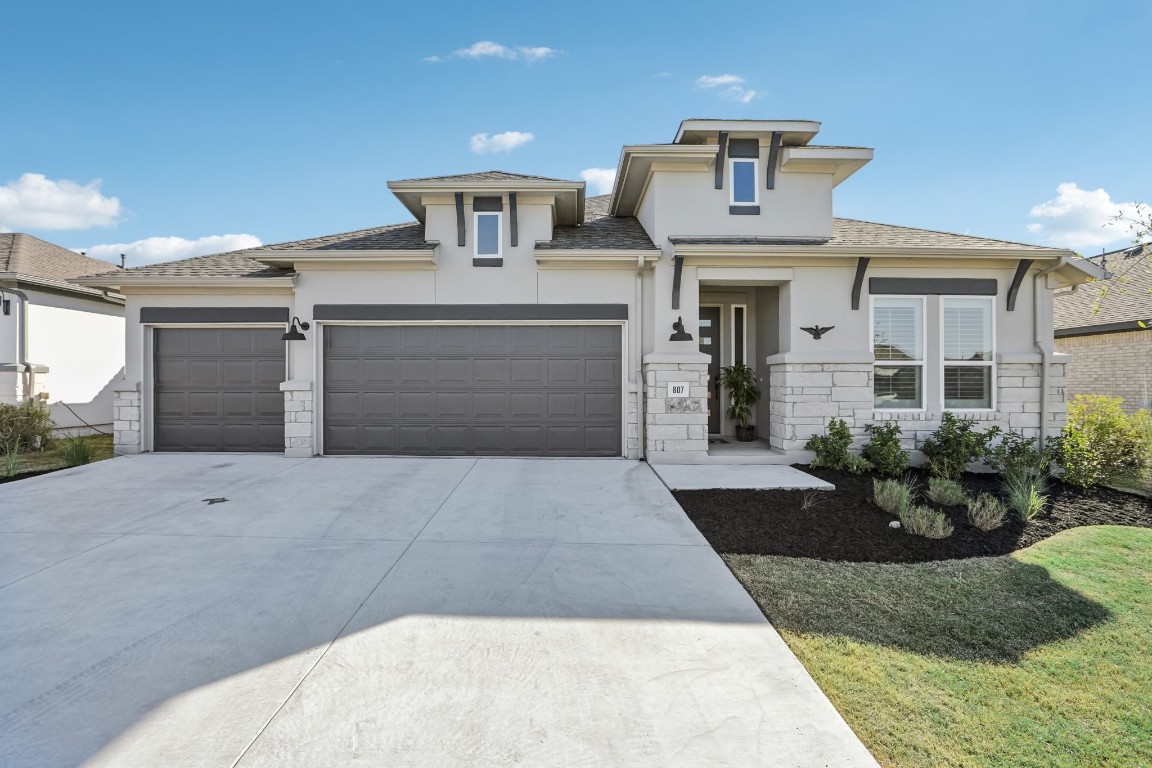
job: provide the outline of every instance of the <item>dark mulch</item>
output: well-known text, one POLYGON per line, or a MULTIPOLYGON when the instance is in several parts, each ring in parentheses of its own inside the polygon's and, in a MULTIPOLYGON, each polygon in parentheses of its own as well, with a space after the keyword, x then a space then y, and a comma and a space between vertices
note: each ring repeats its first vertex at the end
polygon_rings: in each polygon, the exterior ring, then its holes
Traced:
MULTIPOLYGON (((1027 525, 1012 514, 1002 527, 987 533, 968 524, 965 507, 944 508, 956 528, 948 539, 930 540, 888 526, 894 518, 871 504, 872 477, 798 465, 797 468, 835 484, 836 491, 822 492, 729 490, 678 491, 673 494, 716 551, 725 554, 767 554, 855 562, 919 562, 1009 554, 1072 527, 1109 524, 1152 528, 1152 503, 1148 499, 1107 488, 1081 489, 1053 480, 1046 510, 1027 525), (813 508, 801 509, 806 495, 815 502, 813 508)), ((981 492, 999 493, 998 477, 990 474, 967 474, 961 482, 972 496, 981 492)), ((911 471, 923 490, 927 487, 927 473, 911 471)))
POLYGON ((67 467, 59 467, 57 468, 20 473, 9 476, 0 477, 0 484, 22 480, 58 471, 67 467))

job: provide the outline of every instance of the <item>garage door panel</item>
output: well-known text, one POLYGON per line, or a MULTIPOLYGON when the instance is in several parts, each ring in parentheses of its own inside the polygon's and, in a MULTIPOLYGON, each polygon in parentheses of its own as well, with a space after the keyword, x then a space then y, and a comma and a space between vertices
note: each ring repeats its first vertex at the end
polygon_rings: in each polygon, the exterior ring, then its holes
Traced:
POLYGON ((620 455, 621 327, 542 326, 417 326, 363 327, 355 334, 346 327, 325 328, 325 450, 330 453, 396 453, 442 455, 620 455), (394 440, 374 440, 368 429, 393 428, 394 440), (373 344, 385 329, 395 344, 373 344), (604 440, 614 440, 614 448, 604 451, 604 440), (590 429, 598 430, 592 439, 583 434, 590 429), (374 377, 370 370, 387 372, 374 377))
POLYGON ((583 430, 584 452, 593 455, 613 456, 619 452, 619 431, 609 427, 601 426, 599 427, 588 427, 583 430))
POLYGON ((284 379, 285 353, 281 330, 274 328, 159 328, 154 331, 153 443, 156 451, 282 451, 284 446, 284 397, 278 386, 284 379))

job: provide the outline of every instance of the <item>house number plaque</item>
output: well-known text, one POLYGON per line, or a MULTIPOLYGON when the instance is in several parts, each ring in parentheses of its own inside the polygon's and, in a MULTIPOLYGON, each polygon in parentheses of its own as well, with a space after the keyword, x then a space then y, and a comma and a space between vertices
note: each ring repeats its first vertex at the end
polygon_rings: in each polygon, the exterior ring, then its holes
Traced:
POLYGON ((690 391, 688 382, 669 382, 667 385, 667 398, 684 398, 689 396, 690 391))

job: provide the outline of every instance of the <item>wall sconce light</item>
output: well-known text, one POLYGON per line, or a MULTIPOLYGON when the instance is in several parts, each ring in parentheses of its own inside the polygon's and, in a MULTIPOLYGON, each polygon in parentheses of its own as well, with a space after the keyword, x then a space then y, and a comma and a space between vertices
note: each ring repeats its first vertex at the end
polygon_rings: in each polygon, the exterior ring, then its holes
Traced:
POLYGON ((670 335, 669 340, 672 341, 693 341, 693 336, 686 332, 682 319, 682 316, 678 316, 677 320, 673 325, 674 333, 670 335))
POLYGON ((282 340, 287 341, 299 341, 306 340, 305 336, 300 330, 309 330, 310 323, 300 321, 298 317, 293 317, 290 329, 282 335, 282 340), (299 325, 299 329, 297 329, 297 322, 299 325))
POLYGON ((820 340, 822 336, 834 328, 836 326, 823 327, 816 325, 812 327, 800 327, 800 329, 810 334, 814 340, 820 340))
POLYGON ((11 300, 4 298, 1 303, 2 303, 2 315, 11 315, 11 300))

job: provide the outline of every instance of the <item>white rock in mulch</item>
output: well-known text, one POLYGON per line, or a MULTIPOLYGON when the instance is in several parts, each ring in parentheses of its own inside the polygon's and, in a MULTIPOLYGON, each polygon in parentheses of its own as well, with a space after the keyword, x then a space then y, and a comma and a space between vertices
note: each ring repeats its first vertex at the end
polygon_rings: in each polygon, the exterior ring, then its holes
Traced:
POLYGON ((894 529, 898 529, 902 526, 901 525, 900 521, 894 520, 889 523, 889 527, 894 529))

